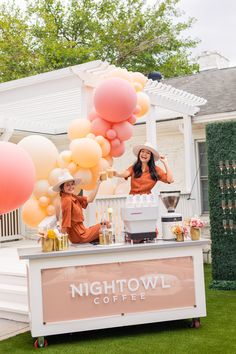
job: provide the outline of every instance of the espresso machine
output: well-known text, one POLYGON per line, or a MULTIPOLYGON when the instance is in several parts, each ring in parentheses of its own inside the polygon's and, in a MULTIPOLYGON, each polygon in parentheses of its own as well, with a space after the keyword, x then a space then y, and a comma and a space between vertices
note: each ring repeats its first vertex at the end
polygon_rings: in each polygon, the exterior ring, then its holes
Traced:
POLYGON ((156 238, 156 231, 158 215, 158 205, 156 196, 150 194, 148 195, 129 195, 126 200, 125 207, 121 208, 121 215, 124 225, 125 237, 126 241, 136 243, 144 242, 149 242, 156 238))
POLYGON ((180 191, 161 191, 160 193, 160 197, 164 205, 167 210, 167 213, 162 215, 161 217, 162 231, 162 236, 163 240, 170 241, 174 240, 175 238, 171 230, 172 227, 179 223, 182 223, 182 215, 178 213, 174 212, 178 204, 180 196, 180 191))

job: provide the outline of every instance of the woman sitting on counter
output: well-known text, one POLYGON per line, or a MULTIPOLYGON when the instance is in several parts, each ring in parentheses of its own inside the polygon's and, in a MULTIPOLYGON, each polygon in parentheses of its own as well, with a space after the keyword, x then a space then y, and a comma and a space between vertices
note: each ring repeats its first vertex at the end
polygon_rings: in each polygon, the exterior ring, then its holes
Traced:
POLYGON ((85 209, 89 203, 93 202, 97 193, 99 186, 101 182, 99 179, 97 182, 97 186, 87 197, 83 196, 78 196, 74 194, 75 190, 75 185, 79 184, 82 181, 78 178, 74 180, 73 176, 66 170, 63 175, 58 178, 58 183, 51 188, 56 192, 60 192, 61 200, 61 204, 62 220, 61 229, 62 233, 67 233, 70 241, 73 243, 86 243, 98 240, 101 224, 96 224, 88 228, 83 225, 84 218, 82 209, 85 209))
POLYGON ((165 156, 159 154, 154 147, 153 147, 148 143, 143 144, 135 146, 133 149, 134 156, 138 156, 136 162, 126 170, 120 173, 116 171, 114 173, 115 176, 127 179, 129 177, 131 177, 131 187, 130 194, 150 194, 152 189, 158 181, 166 183, 173 183, 173 176, 172 172, 169 167, 167 160, 165 156), (155 165, 155 161, 160 160, 163 164, 165 171, 160 167, 155 165))

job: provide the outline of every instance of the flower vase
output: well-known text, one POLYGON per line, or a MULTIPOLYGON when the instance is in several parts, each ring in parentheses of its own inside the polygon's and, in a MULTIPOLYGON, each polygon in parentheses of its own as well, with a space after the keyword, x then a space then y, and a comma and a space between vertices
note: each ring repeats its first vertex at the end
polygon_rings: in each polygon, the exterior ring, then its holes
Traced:
POLYGON ((179 233, 181 234, 176 234, 176 241, 179 242, 183 242, 184 240, 184 233, 179 233))
POLYGON ((191 240, 198 240, 200 239, 201 231, 199 228, 191 227, 190 226, 190 230, 191 240))

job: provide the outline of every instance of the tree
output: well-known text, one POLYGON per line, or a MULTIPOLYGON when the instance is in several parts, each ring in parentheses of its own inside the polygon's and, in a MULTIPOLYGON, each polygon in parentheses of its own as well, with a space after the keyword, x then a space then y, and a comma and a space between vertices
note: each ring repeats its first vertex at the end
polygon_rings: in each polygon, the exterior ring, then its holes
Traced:
POLYGON ((184 74, 189 74, 197 70, 198 66, 191 63, 190 50, 198 43, 194 40, 181 38, 183 31, 191 26, 194 19, 190 19, 186 22, 176 22, 180 15, 177 9, 178 0, 164 0, 156 1, 156 5, 149 6, 142 0, 42 0, 28 1, 26 11, 22 12, 13 4, 1 6, 0 23, 0 81, 5 81, 17 78, 99 59, 107 61, 115 65, 126 68, 132 71, 139 71, 147 75, 150 71, 161 71, 165 77, 176 76, 184 74))

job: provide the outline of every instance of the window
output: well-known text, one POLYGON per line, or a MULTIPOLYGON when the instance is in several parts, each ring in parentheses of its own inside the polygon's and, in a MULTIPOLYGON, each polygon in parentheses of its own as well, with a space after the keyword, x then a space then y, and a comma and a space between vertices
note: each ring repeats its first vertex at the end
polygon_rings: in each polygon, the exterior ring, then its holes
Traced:
POLYGON ((207 160, 206 143, 204 142, 198 142, 198 146, 199 164, 199 169, 200 187, 201 205, 201 209, 202 213, 208 213, 209 211, 208 189, 208 167, 207 160))

